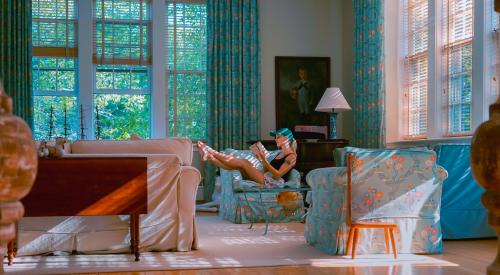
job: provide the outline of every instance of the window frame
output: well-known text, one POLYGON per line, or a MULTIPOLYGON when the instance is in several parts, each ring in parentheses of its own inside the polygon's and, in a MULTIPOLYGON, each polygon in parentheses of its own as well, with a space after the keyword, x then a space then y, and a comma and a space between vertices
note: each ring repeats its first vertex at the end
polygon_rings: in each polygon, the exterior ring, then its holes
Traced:
POLYGON ((385 14, 394 16, 386 16, 386 21, 384 22, 386 63, 386 75, 395 75, 395 78, 386 78, 386 116, 385 120, 387 132, 386 141, 387 146, 400 146, 420 144, 431 144, 435 142, 469 142, 472 134, 480 123, 488 119, 488 106, 493 102, 492 91, 492 81, 494 74, 492 67, 491 55, 494 45, 491 35, 493 30, 491 12, 493 5, 493 0, 474 0, 474 18, 473 27, 474 35, 472 43, 472 80, 472 91, 481 91, 472 93, 471 119, 471 131, 465 136, 453 136, 447 135, 447 119, 448 113, 444 107, 446 98, 443 96, 446 77, 444 68, 446 64, 443 59, 443 34, 442 21, 443 1, 437 0, 429 0, 429 23, 428 96, 427 137, 416 140, 408 140, 405 136, 405 132, 403 102, 404 98, 400 95, 403 88, 405 74, 404 65, 404 52, 402 48, 402 41, 405 37, 401 25, 404 19, 402 15, 402 2, 398 1, 397 5, 384 5, 385 14))
MULTIPOLYGON (((163 0, 165 4, 165 22, 164 26, 165 32, 165 37, 166 41, 165 46, 166 51, 165 52, 166 59, 165 66, 165 75, 167 82, 166 88, 169 94, 172 93, 174 94, 174 123, 173 130, 171 124, 167 129, 169 135, 172 129, 174 137, 177 133, 178 116, 177 107, 177 75, 200 75, 202 76, 207 74, 207 71, 197 70, 184 70, 170 69, 168 65, 169 61, 167 56, 169 47, 168 44, 168 20, 167 15, 169 2, 175 4, 179 3, 184 4, 195 4, 202 5, 206 4, 206 0, 163 0), (174 83, 170 85, 169 80, 170 75, 174 78, 174 83), (174 88, 172 90, 168 90, 169 85, 174 88)), ((169 100, 170 96, 168 94, 167 99, 167 123, 170 124, 170 104, 169 100)), ((174 59, 173 66, 176 67, 177 59, 175 59, 177 47, 174 47, 173 52, 174 59)), ((205 87, 203 87, 203 80, 200 84, 201 85, 200 90, 207 87, 205 82, 205 87)), ((174 37, 174 45, 177 36, 175 32, 174 37)), ((174 21, 174 28, 176 27, 174 21)), ((205 93, 206 96, 206 90, 205 93)))
MULTIPOLYGON (((79 82, 77 53, 78 53, 78 0, 73 1, 74 14, 69 14, 69 9, 68 0, 65 0, 65 5, 66 11, 63 18, 52 18, 34 17, 32 12, 32 21, 39 23, 31 28, 38 26, 37 30, 40 31, 40 23, 47 22, 53 24, 64 24, 68 27, 71 22, 74 27, 74 34, 73 41, 75 42, 72 46, 69 37, 69 28, 65 29, 65 39, 61 40, 57 40, 57 43, 52 45, 37 45, 38 40, 33 41, 31 62, 32 70, 32 81, 35 82, 35 77, 39 78, 40 77, 36 72, 44 71, 51 72, 55 72, 56 76, 56 90, 42 90, 38 89, 33 85, 32 90, 33 110, 35 109, 37 98, 52 98, 54 100, 64 100, 64 98, 73 98, 76 105, 74 109, 67 110, 70 114, 68 124, 69 128, 63 128, 55 122, 53 135, 45 138, 54 138, 58 128, 66 133, 69 129, 72 136, 71 130, 75 130, 77 137, 79 129, 72 129, 72 124, 77 118, 70 116, 74 111, 77 117, 79 115, 78 102, 78 92, 79 82), (63 90, 57 89, 58 83, 58 72, 62 71, 73 72, 73 90, 63 90), (39 67, 41 66, 34 67, 34 59, 56 59, 56 66, 39 67), (73 69, 60 68, 60 61, 71 59, 73 60, 73 69), (68 17, 75 17, 70 19, 68 17)), ((38 126, 42 129, 48 127, 48 125, 38 125, 35 124, 33 128, 33 135, 36 136, 38 126)), ((37 116, 44 116, 44 114, 38 114, 34 111, 34 117, 36 121, 37 116)), ((55 2, 56 9, 59 2, 55 2)), ((53 119, 57 119, 56 114, 53 119)))
MULTIPOLYGON (((95 139, 94 95, 101 94, 116 94, 124 93, 133 95, 136 94, 145 94, 149 95, 150 120, 150 138, 163 138, 169 136, 168 101, 168 96, 170 92, 166 87, 168 88, 166 60, 167 50, 165 41, 166 33, 165 15, 166 5, 166 0, 151 0, 150 29, 150 52, 152 57, 151 64, 147 65, 148 69, 148 79, 149 91, 129 90, 97 90, 96 75, 97 66, 93 64, 94 50, 94 1, 87 1, 77 0, 77 5, 78 23, 77 27, 78 41, 78 87, 77 92, 78 104, 83 106, 84 135, 86 139, 95 139)), ((203 0, 182 0, 178 2, 197 3, 207 3, 203 0)))

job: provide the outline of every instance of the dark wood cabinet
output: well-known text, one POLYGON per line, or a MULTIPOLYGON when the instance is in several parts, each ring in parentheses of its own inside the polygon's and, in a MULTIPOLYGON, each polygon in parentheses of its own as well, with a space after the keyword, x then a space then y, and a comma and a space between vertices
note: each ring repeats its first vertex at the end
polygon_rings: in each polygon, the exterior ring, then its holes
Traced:
MULTIPOLYGON (((333 140, 297 140, 298 149, 297 150, 297 160, 296 169, 301 172, 303 180, 305 180, 305 176, 310 171, 317 168, 330 167, 334 167, 336 166, 333 154, 334 149, 348 146, 348 140, 342 139, 337 139, 333 140)), ((269 150, 276 149, 276 144, 274 140, 261 140, 262 144, 269 150)), ((249 144, 255 143, 257 141, 250 141, 249 144)))

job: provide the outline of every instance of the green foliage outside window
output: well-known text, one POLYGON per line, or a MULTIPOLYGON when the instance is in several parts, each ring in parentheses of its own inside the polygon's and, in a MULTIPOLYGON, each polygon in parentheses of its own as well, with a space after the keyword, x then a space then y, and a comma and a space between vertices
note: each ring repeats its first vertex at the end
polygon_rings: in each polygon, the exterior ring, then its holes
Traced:
POLYGON ((64 137, 71 140, 75 140, 79 138, 80 131, 79 130, 78 109, 76 97, 70 96, 34 96, 34 120, 35 122, 33 132, 35 140, 48 140, 50 131, 50 116, 51 106, 53 109, 53 126, 51 139, 53 140, 57 137, 64 137), (66 107, 66 120, 67 126, 66 135, 65 137, 64 121, 64 111, 66 107))
POLYGON ((148 72, 148 68, 145 66, 137 66, 115 65, 98 65, 96 72, 96 86, 97 90, 140 90, 145 92, 143 93, 148 93, 148 83, 149 79, 148 72))
MULTIPOLYGON (((110 92, 113 94, 94 94, 94 105, 98 108, 99 114, 99 138, 104 139, 129 139, 131 134, 136 134, 143 138, 150 138, 150 104, 148 67, 144 66, 112 65, 98 65, 96 72, 96 90, 102 92, 110 92), (141 94, 126 94, 132 92, 141 94)), ((97 125, 94 125, 94 132, 97 139, 98 133, 97 125)), ((94 119, 95 115, 96 110, 94 110, 94 119)))
MULTIPOLYGON (((136 134, 143 138, 150 138, 150 108, 149 95, 131 95, 109 94, 96 94, 94 97, 94 103, 99 112, 100 139, 113 139, 118 140, 129 139, 132 134, 136 134)), ((98 131, 97 125, 94 125, 94 132, 97 139, 98 131)), ((96 113, 94 109, 94 118, 96 113)))
POLYGON ((167 52, 168 84, 168 103, 169 135, 187 137, 194 139, 205 139, 206 135, 206 49, 207 42, 206 23, 207 12, 205 4, 173 2, 168 2, 166 15, 167 19, 167 52))
POLYGON ((68 139, 75 140, 79 137, 79 114, 75 89, 76 60, 71 58, 52 58, 32 57, 32 64, 33 72, 32 76, 34 95, 34 123, 33 132, 35 139, 40 140, 44 139, 46 140, 61 136, 65 137, 64 125, 65 107, 66 109, 66 136, 68 139), (52 136, 50 136, 50 111, 52 106, 53 112, 53 123, 52 136))

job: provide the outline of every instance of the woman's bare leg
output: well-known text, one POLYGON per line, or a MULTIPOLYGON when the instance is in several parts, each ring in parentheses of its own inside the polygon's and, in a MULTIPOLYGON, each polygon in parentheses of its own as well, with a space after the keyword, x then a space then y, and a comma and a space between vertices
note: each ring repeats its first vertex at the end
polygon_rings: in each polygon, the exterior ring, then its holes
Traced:
POLYGON ((211 154, 208 154, 206 159, 218 167, 227 170, 232 170, 237 169, 236 167, 232 167, 228 166, 220 161, 211 154))
POLYGON ((237 169, 241 171, 244 177, 256 182, 260 184, 264 184, 264 173, 260 170, 254 167, 251 162, 245 159, 241 159, 233 156, 224 154, 219 152, 220 153, 215 153, 210 155, 216 159, 224 165, 231 167, 235 167, 232 169, 237 169))
POLYGON ((200 141, 199 141, 197 145, 200 149, 204 151, 207 159, 214 164, 219 167, 228 170, 232 170, 236 169, 240 170, 245 178, 247 178, 260 184, 264 184, 264 173, 258 169, 254 167, 251 162, 245 159, 241 159, 231 155, 219 152, 213 149, 207 145, 200 141))

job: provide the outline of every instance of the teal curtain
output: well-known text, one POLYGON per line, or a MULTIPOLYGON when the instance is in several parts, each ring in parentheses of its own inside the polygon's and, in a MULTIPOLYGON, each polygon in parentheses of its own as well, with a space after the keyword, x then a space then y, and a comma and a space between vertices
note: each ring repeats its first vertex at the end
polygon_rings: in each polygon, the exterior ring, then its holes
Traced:
MULTIPOLYGON (((260 139, 260 107, 261 101, 260 84, 259 17, 258 0, 207 0, 207 35, 208 43, 207 66, 207 110, 207 140, 209 145, 218 150, 229 148, 239 149, 248 148, 246 141, 260 139)), ((205 184, 205 199, 209 199, 213 189, 215 167, 209 167, 205 184)))
POLYGON ((384 68, 384 50, 383 43, 384 39, 383 28, 384 17, 383 10, 383 0, 353 0, 354 15, 355 19, 354 50, 354 104, 353 108, 355 124, 354 127, 354 139, 353 144, 358 147, 373 148, 383 147, 385 142, 385 111, 384 107, 385 101, 384 68))
POLYGON ((14 109, 14 114, 22 118, 32 127, 33 123, 33 103, 31 83, 31 1, 19 0, 0 0, 0 79, 4 86, 6 93, 13 99, 14 109))

